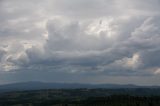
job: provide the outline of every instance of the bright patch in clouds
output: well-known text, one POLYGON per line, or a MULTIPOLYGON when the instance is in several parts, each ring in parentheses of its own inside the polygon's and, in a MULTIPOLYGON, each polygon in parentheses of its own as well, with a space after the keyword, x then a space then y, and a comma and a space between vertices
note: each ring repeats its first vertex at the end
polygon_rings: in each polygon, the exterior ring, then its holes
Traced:
POLYGON ((156 69, 157 70, 153 73, 157 74, 160 74, 160 68, 156 69))
POLYGON ((98 21, 98 19, 92 22, 88 27, 87 33, 90 34, 100 37, 99 36, 109 37, 107 38, 114 37, 114 33, 115 33, 112 27, 114 27, 109 25, 113 22, 114 19, 110 18, 105 18, 107 19, 99 19, 98 21))
POLYGON ((140 65, 140 56, 138 54, 134 54, 132 58, 128 59, 129 60, 125 63, 130 67, 134 68, 138 67, 139 63, 140 65))

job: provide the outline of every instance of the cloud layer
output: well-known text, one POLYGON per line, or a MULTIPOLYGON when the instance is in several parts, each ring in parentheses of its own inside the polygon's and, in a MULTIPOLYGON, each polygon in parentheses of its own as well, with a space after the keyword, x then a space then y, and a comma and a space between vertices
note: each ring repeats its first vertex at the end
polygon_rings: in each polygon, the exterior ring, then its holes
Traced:
POLYGON ((75 82, 102 83, 124 83, 147 84, 160 84, 158 80, 160 73, 160 29, 160 18, 159 7, 160 3, 159 0, 140 0, 142 1, 134 0, 135 1, 127 0, 69 0, 40 0, 16 0, 12 1, 8 0, 1 0, 0 3, 0 72, 2 77, 0 83, 4 83, 14 81, 24 81, 33 80, 48 81, 75 82), (131 77, 132 79, 127 82, 124 80, 131 77))

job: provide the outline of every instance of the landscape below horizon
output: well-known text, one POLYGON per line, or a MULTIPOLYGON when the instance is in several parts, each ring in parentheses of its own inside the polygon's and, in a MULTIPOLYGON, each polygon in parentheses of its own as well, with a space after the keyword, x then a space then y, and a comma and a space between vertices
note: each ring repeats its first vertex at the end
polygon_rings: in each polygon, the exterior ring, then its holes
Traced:
POLYGON ((42 89, 36 90, 26 89, 15 91, 14 90, 6 92, 1 92, 0 95, 0 106, 96 106, 144 106, 159 106, 160 104, 160 88, 126 88, 98 88, 75 88, 69 89, 69 87, 65 88, 57 89, 57 87, 54 89, 42 89))

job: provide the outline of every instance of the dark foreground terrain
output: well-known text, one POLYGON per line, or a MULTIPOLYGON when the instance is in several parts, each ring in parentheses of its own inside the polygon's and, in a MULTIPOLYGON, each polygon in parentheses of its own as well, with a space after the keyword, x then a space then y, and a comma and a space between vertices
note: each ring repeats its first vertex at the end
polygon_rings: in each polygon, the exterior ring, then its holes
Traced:
POLYGON ((135 89, 54 89, 42 90, 22 91, 18 91, 2 93, 0 95, 0 106, 160 106, 160 89, 156 88, 137 88, 135 89))

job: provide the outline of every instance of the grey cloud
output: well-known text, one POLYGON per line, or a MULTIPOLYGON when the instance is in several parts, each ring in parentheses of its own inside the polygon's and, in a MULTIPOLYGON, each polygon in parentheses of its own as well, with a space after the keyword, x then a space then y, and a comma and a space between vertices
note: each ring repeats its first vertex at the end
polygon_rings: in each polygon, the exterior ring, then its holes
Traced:
POLYGON ((160 34, 159 27, 160 29, 159 22, 159 17, 155 17, 153 18, 149 18, 145 20, 143 24, 132 33, 132 36, 130 40, 131 41, 130 44, 131 45, 137 48, 137 49, 140 53, 141 54, 141 58, 142 58, 145 65, 148 66, 159 67, 158 60, 159 62, 159 56, 158 56, 160 48, 159 45, 160 45, 159 41, 160 43, 160 34))
POLYGON ((6 52, 5 50, 0 48, 0 60, 1 62, 6 52))
MULTIPOLYGON (((56 78, 52 80, 58 80, 57 75, 61 75, 61 79, 66 73, 68 77, 75 78, 74 75, 79 75, 82 77, 98 77, 103 75, 108 76, 122 76, 126 77, 131 76, 133 77, 138 76, 153 76, 158 77, 158 75, 154 72, 160 68, 159 60, 160 47, 159 49, 160 39, 159 2, 158 0, 153 1, 149 0, 136 1, 124 0, 70 0, 72 1, 64 0, 45 0, 47 1, 31 0, 26 1, 18 0, 13 1, 3 0, 0 3, 0 46, 4 48, 0 50, 0 66, 1 72, 7 71, 16 73, 15 76, 20 76, 26 73, 29 75, 38 73, 42 74, 47 73, 46 74, 52 73, 56 78)), ((32 75, 32 79, 36 77, 40 78, 36 75, 32 75)), ((71 78, 65 78, 69 81, 71 78)), ((23 79, 21 76, 18 80, 23 79)), ((76 81, 80 80, 80 76, 76 81)))
MULTIPOLYGON (((119 32, 118 35, 119 37, 116 38, 115 43, 113 41, 112 45, 108 46, 110 38, 97 35, 90 35, 85 32, 87 26, 82 26, 77 22, 67 22, 67 24, 62 20, 56 20, 49 21, 48 30, 48 39, 44 45, 44 48, 33 48, 26 51, 28 57, 31 62, 31 69, 36 70, 58 70, 66 72, 71 72, 75 69, 75 72, 84 72, 93 74, 98 73, 109 75, 152 75, 154 72, 145 71, 148 67, 146 60, 149 56, 146 56, 145 51, 158 47, 155 43, 155 45, 144 48, 148 43, 144 42, 146 40, 142 38, 143 35, 137 31, 143 26, 147 27, 146 22, 148 19, 141 23, 141 25, 134 25, 138 27, 130 31, 130 36, 124 37, 123 35, 125 32, 119 35, 119 32), (138 59, 134 58, 134 55, 138 53, 138 59), (139 62, 140 59, 140 64, 136 65, 137 64, 133 62, 139 62), (137 43, 140 40, 143 42, 137 43), (105 40, 107 42, 101 42, 105 40), (44 67, 36 68, 40 66, 44 67), (123 40, 122 38, 127 38, 123 40), (145 59, 143 58, 145 55, 145 59)), ((152 58, 155 63, 159 59, 152 58)), ((151 67, 160 67, 155 64, 151 67)), ((152 56, 151 52, 147 52, 147 54, 152 56)), ((146 30, 149 32, 144 31, 143 33, 149 33, 150 31, 146 30)), ((143 34, 145 35, 150 39, 149 35, 143 34)), ((130 23, 126 23, 126 26, 131 24, 130 23)), ((151 31, 152 33, 156 31, 151 31)))
POLYGON ((78 1, 72 0, 69 2, 66 0, 62 0, 58 1, 54 1, 54 6, 57 13, 57 14, 70 16, 77 17, 90 17, 105 16, 106 14, 111 15, 112 13, 112 15, 117 13, 118 15, 119 13, 119 12, 115 6, 114 1, 114 0, 113 1, 109 0, 101 0, 99 1, 95 0, 91 0, 83 1, 85 0, 80 1, 80 0, 78 1))
MULTIPOLYGON (((34 48, 31 52, 27 52, 28 55, 30 59, 33 59, 33 61, 36 61, 36 64, 45 64, 46 66, 45 68, 47 69, 47 66, 50 69, 50 65, 54 67, 56 67, 61 68, 58 70, 63 70, 63 67, 71 67, 76 70, 79 71, 79 70, 92 72, 100 70, 104 71, 108 69, 103 69, 104 65, 106 65, 110 64, 115 61, 123 58, 128 55, 129 56, 133 56, 131 55, 135 52, 128 53, 130 52, 125 53, 124 50, 127 51, 128 48, 125 48, 121 46, 122 41, 118 42, 116 42, 116 46, 117 44, 119 45, 118 49, 115 45, 112 49, 104 42, 100 42, 102 41, 98 39, 103 39, 100 37, 91 35, 87 35, 85 32, 81 32, 84 30, 78 30, 81 29, 79 25, 77 23, 66 25, 61 24, 61 22, 55 24, 53 20, 53 23, 50 23, 50 26, 48 26, 48 39, 45 45, 45 50, 44 54, 42 56, 42 51, 40 51, 34 48), (82 46, 85 42, 80 39, 84 39, 86 42, 90 42, 90 45, 86 44, 88 45, 82 46), (94 42, 86 36, 92 36, 95 40, 94 42), (74 28, 70 27, 70 26, 74 25, 74 28), (75 29, 77 30, 75 31, 69 31, 75 29), (96 45, 101 44, 98 46, 94 46, 95 43, 96 45), (103 49, 99 49, 102 47, 103 45, 103 49), (44 56, 48 55, 49 57, 44 56), (47 60, 49 61, 47 63, 46 59, 47 60), (45 52, 47 52, 47 53, 46 55, 45 52)), ((111 68, 108 70, 112 70, 108 72, 111 72, 115 70, 115 69, 108 66, 107 68, 111 68)), ((116 74, 123 73, 122 71, 117 71, 116 74)), ((108 38, 103 38, 104 41, 108 41, 108 38)), ((67 70, 71 70, 70 68, 67 70)))

